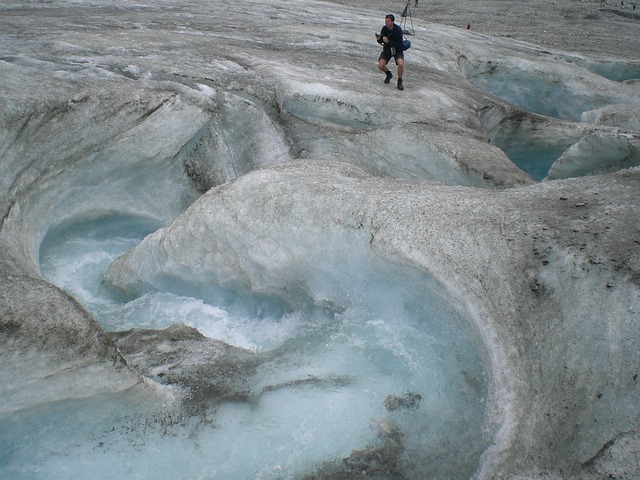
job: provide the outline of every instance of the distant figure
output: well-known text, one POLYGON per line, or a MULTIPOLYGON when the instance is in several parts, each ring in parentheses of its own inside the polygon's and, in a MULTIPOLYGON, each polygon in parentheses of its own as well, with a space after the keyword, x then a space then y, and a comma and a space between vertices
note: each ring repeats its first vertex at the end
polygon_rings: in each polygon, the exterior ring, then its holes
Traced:
POLYGON ((418 4, 418 0, 415 0, 415 5, 417 8, 418 4))
POLYGON ((469 30, 470 30, 471 26, 470 27, 470 23, 467 23, 466 29, 469 30))
POLYGON ((376 33, 376 37, 377 43, 383 45, 383 50, 380 55, 378 61, 378 68, 386 75, 384 83, 388 84, 394 75, 388 70, 387 65, 390 59, 393 57, 397 66, 397 72, 398 76, 397 85, 398 90, 404 90, 402 77, 404 68, 403 39, 403 31, 401 27, 395 24, 395 16, 388 13, 385 17, 385 26, 383 26, 380 33, 376 33))

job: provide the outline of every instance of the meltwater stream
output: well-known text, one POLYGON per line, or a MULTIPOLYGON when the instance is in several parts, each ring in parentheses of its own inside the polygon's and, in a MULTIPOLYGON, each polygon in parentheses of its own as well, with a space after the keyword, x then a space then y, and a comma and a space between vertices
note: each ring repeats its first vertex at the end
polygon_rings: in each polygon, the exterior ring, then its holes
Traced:
POLYGON ((13 478, 218 479, 347 478, 470 479, 488 442, 485 421, 486 383, 482 347, 468 322, 428 275, 411 268, 385 264, 361 265, 361 272, 353 272, 352 303, 334 311, 312 308, 295 311, 272 308, 268 314, 258 315, 236 303, 213 305, 192 297, 156 291, 126 302, 111 296, 100 281, 110 263, 159 226, 144 218, 111 216, 69 225, 49 233, 41 247, 41 272, 48 280, 72 294, 110 331, 144 328, 162 329, 176 323, 191 325, 204 334, 260 355, 278 350, 279 354, 263 361, 246 385, 255 395, 251 401, 229 401, 202 415, 174 415, 174 420, 157 426, 159 411, 171 416, 175 407, 135 389, 121 394, 50 404, 0 420, 0 477, 13 478))

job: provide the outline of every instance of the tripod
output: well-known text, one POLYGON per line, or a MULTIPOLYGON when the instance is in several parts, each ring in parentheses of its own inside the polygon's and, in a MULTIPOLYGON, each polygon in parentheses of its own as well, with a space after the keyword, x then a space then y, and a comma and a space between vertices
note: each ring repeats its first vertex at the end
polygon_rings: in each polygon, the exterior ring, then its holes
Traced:
MULTIPOLYGON (((407 0, 407 3, 401 15, 402 19, 400 25, 403 31, 403 34, 408 35, 414 35, 414 28, 411 13, 410 4, 411 0, 407 0), (411 29, 410 31, 406 29, 407 17, 408 17, 411 25, 411 29)), ((416 5, 418 1, 416 0, 416 5)))

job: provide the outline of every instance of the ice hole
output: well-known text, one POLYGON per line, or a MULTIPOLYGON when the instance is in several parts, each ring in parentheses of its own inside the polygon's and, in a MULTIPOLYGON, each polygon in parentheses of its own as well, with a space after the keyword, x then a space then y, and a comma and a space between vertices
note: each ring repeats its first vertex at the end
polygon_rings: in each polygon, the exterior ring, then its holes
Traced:
POLYGON ((550 168, 560 156, 565 151, 566 147, 562 145, 546 144, 543 140, 521 139, 517 139, 513 138, 506 141, 504 144, 496 143, 516 166, 531 176, 534 180, 539 181, 543 180, 547 175, 550 168))
MULTIPOLYGON (((423 479, 426 471, 433 479, 466 479, 472 476, 490 439, 485 413, 488 384, 484 347, 461 302, 451 298, 431 276, 414 268, 376 259, 371 253, 351 251, 353 244, 345 243, 344 257, 329 259, 327 265, 319 265, 313 281, 316 291, 341 292, 336 302, 282 310, 283 301, 259 299, 258 303, 274 301, 269 315, 251 316, 252 308, 240 309, 234 301, 216 305, 176 292, 151 292, 128 302, 112 296, 100 281, 110 262, 159 226, 146 218, 108 216, 67 225, 49 233, 42 244, 40 259, 43 276, 72 294, 108 329, 163 328, 173 323, 186 323, 209 336, 252 351, 259 360, 257 369, 246 377, 247 399, 223 403, 202 416, 188 416, 175 405, 163 404, 136 391, 47 405, 0 420, 0 475, 16 479, 61 478, 302 478, 305 474, 324 478, 359 474, 363 462, 372 468, 393 468, 408 479, 423 479)), ((393 473, 375 478, 395 478, 393 473)))
POLYGON ((546 178, 550 169, 566 149, 570 147, 578 138, 555 139, 550 137, 536 136, 530 133, 523 131, 518 131, 514 132, 497 132, 491 139, 491 143, 502 149, 512 162, 519 168, 528 174, 536 181, 541 181, 546 178))
POLYGON ((536 181, 540 181, 546 178, 551 167, 565 151, 582 137, 583 131, 579 128, 566 127, 560 128, 553 124, 549 125, 548 120, 536 115, 521 112, 505 117, 503 112, 500 108, 486 111, 482 118, 483 126, 491 144, 499 147, 516 166, 528 174, 536 181))

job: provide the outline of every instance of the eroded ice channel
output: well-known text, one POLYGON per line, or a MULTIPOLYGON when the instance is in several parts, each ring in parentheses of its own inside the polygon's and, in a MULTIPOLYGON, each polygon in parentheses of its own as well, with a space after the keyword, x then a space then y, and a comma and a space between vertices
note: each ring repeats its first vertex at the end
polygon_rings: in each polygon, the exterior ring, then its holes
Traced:
POLYGON ((331 479, 352 469, 368 470, 376 478, 424 478, 470 478, 490 437, 485 429, 485 399, 487 394, 483 350, 460 305, 447 297, 432 278, 416 269, 375 259, 360 248, 362 238, 335 239, 344 245, 313 272, 315 288, 327 291, 326 305, 298 304, 293 309, 286 299, 253 297, 212 285, 207 295, 187 295, 184 283, 166 291, 152 291, 129 301, 121 301, 106 290, 101 280, 110 263, 159 226, 155 222, 138 217, 113 215, 64 226, 49 233, 41 246, 41 271, 46 278, 71 293, 110 331, 137 328, 161 329, 178 322, 193 326, 205 335, 248 350, 260 358, 259 365, 245 380, 249 400, 227 401, 202 415, 178 414, 174 407, 135 390, 123 394, 63 402, 14 415, 0 424, 0 443, 11 446, 0 454, 0 476, 19 478, 302 478, 312 474, 331 479))

